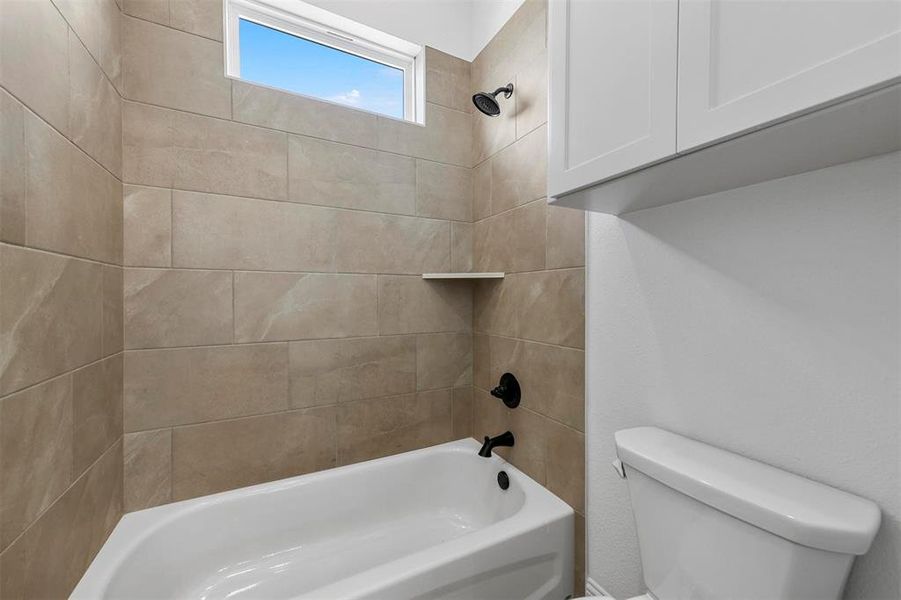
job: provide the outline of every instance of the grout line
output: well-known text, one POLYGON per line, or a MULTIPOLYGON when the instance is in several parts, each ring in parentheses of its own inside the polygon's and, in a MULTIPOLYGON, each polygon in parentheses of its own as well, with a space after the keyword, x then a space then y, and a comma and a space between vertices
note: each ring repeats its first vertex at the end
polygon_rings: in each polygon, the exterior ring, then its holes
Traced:
POLYGON ((61 378, 71 376, 78 372, 95 366, 104 361, 112 359, 121 354, 124 360, 125 351, 121 350, 107 356, 102 357, 72 368, 68 370, 51 376, 30 384, 24 387, 16 389, 0 396, 0 401, 8 398, 14 395, 34 390, 36 388, 54 381, 61 378))
POLYGON ((75 260, 108 267, 126 269, 123 265, 75 255, 59 251, 36 247, 14 242, 6 241, 0 241, 0 246, 6 246, 12 248, 18 248, 24 250, 31 251, 71 260, 75 260))

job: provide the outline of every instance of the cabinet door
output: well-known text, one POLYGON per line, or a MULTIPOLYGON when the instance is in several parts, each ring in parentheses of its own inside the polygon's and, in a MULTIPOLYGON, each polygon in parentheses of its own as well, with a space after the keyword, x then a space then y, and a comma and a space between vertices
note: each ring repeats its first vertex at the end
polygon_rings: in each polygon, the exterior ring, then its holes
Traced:
POLYGON ((901 72, 901 0, 681 0, 679 11, 679 83, 678 148, 682 151, 774 122, 896 80, 901 72))
POLYGON ((678 0, 549 0, 549 15, 549 196, 559 196, 674 154, 676 142, 676 88, 678 0))

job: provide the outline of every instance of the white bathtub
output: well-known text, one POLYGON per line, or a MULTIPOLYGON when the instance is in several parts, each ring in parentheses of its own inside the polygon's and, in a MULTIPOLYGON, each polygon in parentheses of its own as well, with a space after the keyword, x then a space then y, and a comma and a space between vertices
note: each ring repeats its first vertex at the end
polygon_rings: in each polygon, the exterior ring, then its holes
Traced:
POLYGON ((500 457, 477 457, 479 445, 471 438, 372 461, 130 513, 122 519, 70 597, 83 600, 118 599, 266 599, 478 599, 565 599, 572 589, 574 520, 571 508, 500 457), (502 469, 509 475, 510 488, 502 492, 496 479, 502 469))

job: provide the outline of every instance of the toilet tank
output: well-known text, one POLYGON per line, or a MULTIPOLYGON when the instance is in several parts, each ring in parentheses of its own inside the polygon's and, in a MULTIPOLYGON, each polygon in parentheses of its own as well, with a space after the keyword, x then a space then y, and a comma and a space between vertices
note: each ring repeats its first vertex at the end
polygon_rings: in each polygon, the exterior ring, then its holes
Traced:
POLYGON ((880 525, 880 509, 871 501, 717 448, 657 428, 643 427, 616 432, 617 451, 627 478, 639 542, 645 583, 657 600, 820 600, 839 599, 855 556, 866 553, 880 525))

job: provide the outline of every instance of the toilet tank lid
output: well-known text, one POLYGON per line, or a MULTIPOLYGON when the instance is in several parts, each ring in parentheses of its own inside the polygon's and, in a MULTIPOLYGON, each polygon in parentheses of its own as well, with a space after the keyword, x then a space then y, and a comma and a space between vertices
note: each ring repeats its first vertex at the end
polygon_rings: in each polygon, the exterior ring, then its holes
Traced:
POLYGON ((866 553, 879 527, 881 517, 879 507, 871 501, 739 455, 653 427, 641 427, 615 432, 615 439, 620 460, 632 468, 696 500, 772 533, 805 546, 840 553, 861 555, 866 553))

